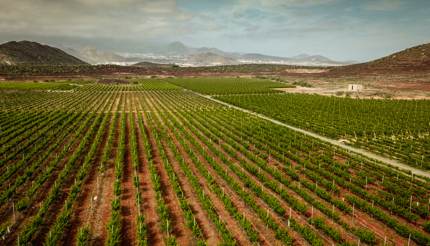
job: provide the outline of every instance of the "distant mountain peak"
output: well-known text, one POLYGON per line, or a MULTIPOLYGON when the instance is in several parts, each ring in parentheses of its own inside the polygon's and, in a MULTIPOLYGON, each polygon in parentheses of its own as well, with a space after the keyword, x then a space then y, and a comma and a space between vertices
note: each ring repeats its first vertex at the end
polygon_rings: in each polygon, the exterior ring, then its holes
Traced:
POLYGON ((171 42, 167 45, 169 46, 176 47, 187 47, 185 44, 179 41, 173 41, 175 42, 171 42))
POLYGON ((306 53, 302 53, 300 54, 299 54, 295 56, 291 57, 294 58, 300 59, 305 58, 309 58, 307 57, 311 56, 306 53))
POLYGON ((190 53, 190 51, 191 49, 181 42, 177 41, 171 43, 169 43, 166 48, 166 50, 168 53, 179 54, 186 53, 190 53))

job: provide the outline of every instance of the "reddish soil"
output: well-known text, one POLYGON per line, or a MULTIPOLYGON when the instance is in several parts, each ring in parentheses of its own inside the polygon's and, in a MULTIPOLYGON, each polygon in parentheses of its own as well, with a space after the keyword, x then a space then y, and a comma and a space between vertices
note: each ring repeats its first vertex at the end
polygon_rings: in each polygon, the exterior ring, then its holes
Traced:
MULTIPOLYGON (((189 165, 190 168, 194 174, 199 180, 201 185, 205 192, 205 194, 212 202, 218 215, 222 218, 226 226, 235 238, 239 245, 249 245, 251 244, 248 239, 245 233, 241 228, 237 221, 232 217, 230 215, 224 207, 224 205, 220 199, 210 190, 206 183, 205 179, 194 165, 191 159, 186 152, 185 153, 181 146, 177 141, 176 144, 185 160, 189 165)), ((214 175, 213 175, 217 182, 219 185, 219 177, 214 175)), ((230 191, 228 187, 227 189, 224 184, 224 190, 230 191)), ((199 158, 202 162, 202 158, 200 155, 199 158)), ((204 164, 208 165, 207 163, 204 164)), ((242 212, 246 213, 245 211, 242 212)))
MULTIPOLYGON (((166 153, 179 180, 182 189, 192 210, 198 224, 202 230, 205 238, 208 245, 214 245, 220 241, 215 225, 208 219, 208 216, 201 206, 195 193, 185 174, 180 170, 179 165, 173 154, 171 149, 168 148, 166 143, 164 142, 164 146, 166 153)), ((189 159, 185 160, 188 164, 189 159)))
MULTIPOLYGON (((57 164, 51 175, 34 194, 30 203, 34 205, 20 212, 16 212, 16 220, 15 224, 11 227, 11 233, 6 240, 6 241, 11 243, 15 241, 17 237, 17 232, 21 231, 25 226, 27 221, 35 215, 42 204, 43 201, 46 197, 50 188, 54 182, 60 172, 69 159, 70 156, 73 152, 78 146, 79 142, 77 140, 73 140, 74 142, 70 148, 69 156, 67 155, 61 160, 57 164)), ((30 185, 33 184, 28 182, 24 185, 18 187, 17 192, 18 195, 16 197, 22 198, 21 194, 28 190, 30 185)), ((9 205, 2 213, 6 213, 1 218, 12 218, 12 209, 9 205)), ((58 211, 56 211, 52 214, 56 214, 62 208, 58 206, 58 211)), ((57 201, 61 201, 65 197, 59 197, 57 201)), ((66 187, 71 182, 66 182, 66 187)), ((56 218, 52 215, 52 219, 56 218)), ((76 162, 79 163, 80 159, 76 162)), ((87 132, 90 129, 86 129, 87 132)), ((69 174, 72 176, 74 174, 69 174)), ((64 191, 67 192, 67 189, 64 191)))
MULTIPOLYGON (((255 178, 255 176, 249 173, 243 168, 239 165, 238 161, 239 161, 236 157, 232 156, 231 156, 226 152, 224 150, 221 146, 214 143, 214 147, 219 151, 229 158, 230 162, 235 165, 239 168, 246 174, 256 183, 263 187, 264 187, 259 180, 255 178)), ((239 181, 239 183, 243 185, 239 177, 236 176, 233 172, 228 169, 227 168, 219 158, 209 150, 205 143, 200 139, 191 131, 189 133, 192 135, 201 146, 205 146, 206 152, 207 152, 212 156, 213 156, 216 161, 222 165, 220 166, 224 166, 226 172, 231 174, 231 175, 235 177, 235 179, 239 181)), ((293 209, 292 213, 293 217, 297 219, 302 220, 302 223, 307 223, 305 218, 300 218, 303 216, 298 215, 293 209)), ((269 189, 264 188, 264 190, 275 197, 280 201, 282 201, 282 198, 281 198, 276 194, 269 189)), ((209 137, 199 130, 197 131, 204 136, 209 137)), ((241 153, 237 152, 242 158, 243 160, 244 156, 241 153)), ((193 122, 195 126, 199 125, 201 123, 193 122)), ((246 159, 247 163, 252 163, 250 160, 246 159)), ((286 210, 290 209, 289 208, 286 204, 285 206, 287 206, 286 210)), ((293 197, 295 195, 294 194, 290 192, 293 197)), ((272 176, 270 179, 275 180, 272 176)), ((251 191, 249 190, 249 192, 253 192, 251 191)))
MULTIPOLYGON (((240 161, 244 161, 247 163, 253 163, 253 161, 249 160, 244 154, 238 151, 234 151, 236 156, 230 156, 232 163, 237 165, 240 169, 240 161)), ((291 196, 297 199, 304 204, 306 204, 309 208, 313 206, 306 201, 296 193, 281 183, 277 182, 279 186, 286 190, 291 196)), ((336 228, 344 235, 344 239, 346 239, 351 243, 352 243, 358 240, 347 232, 339 225, 335 223, 329 223, 332 227, 336 228)), ((299 221, 302 223, 308 224, 306 220, 312 213, 310 209, 305 215, 301 215, 293 211, 292 214, 294 218, 299 218, 299 221)), ((277 198, 285 206, 287 210, 290 209, 289 205, 283 201, 283 199, 276 193, 267 188, 266 190, 273 196, 277 198)), ((326 218, 328 223, 331 220, 320 211, 314 207, 313 212, 314 216, 319 217, 326 218)), ((241 170, 245 173, 258 184, 262 185, 261 183, 255 176, 244 169, 241 170)), ((331 207, 331 205, 317 197, 312 191, 308 193, 314 198, 318 200, 322 203, 327 207, 331 207)), ((274 166, 278 164, 277 168, 279 168, 279 164, 276 159, 275 159, 269 155, 268 158, 270 161, 270 165, 274 166)), ((270 180, 277 180, 273 176, 261 169, 261 172, 270 180)), ((215 145, 216 148, 225 155, 228 156, 230 155, 219 145, 215 145)), ((235 133, 229 132, 226 128, 225 130, 228 136, 233 136, 235 133)), ((301 177, 301 181, 303 179, 308 179, 305 177, 301 177)), ((205 120, 210 121, 210 118, 205 120)), ((217 123, 211 122, 215 125, 217 123)), ((309 182, 313 181, 308 180, 309 182)), ((227 143, 224 144, 228 145, 227 143)))
MULTIPOLYGON (((373 230, 382 242, 387 235, 387 242, 391 241, 394 242, 405 242, 406 239, 396 234, 393 230, 386 227, 385 225, 371 217, 368 214, 359 212, 361 213, 358 216, 358 209, 356 209, 357 212, 355 217, 361 217, 359 224, 364 228, 372 228, 372 232, 373 230)), ((354 220, 352 216, 341 212, 339 209, 335 208, 338 213, 342 214, 342 220, 351 226, 355 227, 354 220)), ((310 195, 317 199, 327 207, 331 206, 329 203, 319 198, 313 193, 309 192, 310 195)), ((302 173, 298 173, 301 180, 306 180, 313 183, 314 182, 309 179, 302 173)), ((351 194, 352 193, 342 188, 342 191, 339 193, 343 195, 347 194, 351 194)), ((278 168, 283 164, 278 163, 277 167, 282 173, 282 168, 278 168)), ((301 201, 306 203, 304 200, 297 196, 301 201)), ((347 236, 351 239, 355 238, 353 237, 347 236)), ((327 223, 331 220, 327 219, 327 223)), ((336 197, 340 199, 342 197, 336 197)), ((333 223, 330 224, 334 225, 333 223)), ((316 211, 318 210, 313 210, 316 211)), ((326 216, 321 216, 324 217, 326 216)))
MULTIPOLYGON (((181 170, 177 161, 172 151, 168 146, 165 140, 163 140, 163 146, 170 162, 171 163, 183 191, 192 210, 198 224, 202 230, 205 238, 208 245, 214 245, 221 241, 220 240, 216 227, 208 218, 206 211, 202 208, 194 191, 185 174, 181 170)), ((172 139, 175 140, 177 139, 173 136, 170 128, 168 128, 169 134, 172 139)), ((191 162, 191 159, 187 158, 186 161, 187 163, 191 162)), ((175 142, 176 146, 179 146, 177 142, 175 142)), ((160 119, 159 114, 158 117, 160 119)))
POLYGON ((75 242, 76 236, 79 229, 90 221, 88 221, 93 211, 95 202, 94 199, 96 196, 97 189, 100 184, 99 162, 103 152, 107 140, 109 129, 109 125, 112 124, 113 119, 111 117, 110 122, 107 126, 103 135, 101 144, 98 147, 94 162, 91 166, 91 169, 81 189, 80 195, 78 196, 77 200, 74 205, 73 211, 74 213, 71 219, 71 223, 69 231, 66 230, 65 236, 67 235, 64 241, 66 244, 71 245, 75 242))
MULTIPOLYGON (((195 149, 196 147, 191 145, 191 148, 193 148, 200 161, 207 166, 208 170, 216 180, 217 182, 224 190, 229 196, 237 208, 244 213, 244 214, 251 223, 253 223, 254 227, 257 228, 260 233, 261 238, 263 244, 269 242, 279 242, 273 237, 275 237, 272 231, 270 231, 258 217, 243 201, 217 173, 210 167, 211 165, 206 161, 204 157, 199 154, 197 149, 195 149)), ((175 141, 176 145, 181 149, 182 156, 188 156, 186 152, 182 148, 179 142, 172 136, 171 136, 175 141)), ((296 237, 296 243, 303 242, 299 244, 306 244, 294 231, 291 235, 296 237)), ((220 163, 220 159, 208 150, 206 151, 213 157, 216 162, 220 163)), ((265 206, 269 213, 273 216, 271 209, 266 206, 256 199, 261 206, 265 206)), ((202 186, 205 180, 203 177, 198 174, 199 179, 202 180, 202 186)), ((198 173, 197 169, 191 165, 190 166, 194 172, 198 173)), ((206 146, 198 138, 197 140, 201 146, 206 146)), ((278 221, 279 224, 284 224, 284 222, 278 221)), ((229 216, 228 212, 225 216, 229 216)), ((188 133, 193 134, 191 131, 188 133)), ((187 139, 186 141, 191 144, 187 139)), ((228 170, 225 171, 230 173, 228 170)), ((239 230, 241 230, 239 225, 239 230)), ((230 224, 230 222, 227 223, 230 224)))
MULTIPOLYGON (((46 159, 41 162, 40 166, 36 167, 35 173, 39 173, 39 169, 47 165, 55 158, 57 154, 61 152, 64 146, 68 143, 73 140, 73 136, 69 136, 63 141, 59 141, 60 145, 51 152, 46 159)), ((23 191, 26 191, 31 184, 30 181, 34 180, 38 176, 34 175, 29 178, 22 184, 15 189, 15 195, 12 197, 15 197, 15 202, 17 201, 23 191)), ((26 166, 24 166, 9 178, 7 184, 2 185, 1 189, 6 189, 6 185, 10 186, 11 184, 15 183, 16 179, 24 173, 26 166)), ((5 218, 11 215, 12 211, 12 207, 5 204, 0 207, 0 217, 5 218)), ((40 158, 35 158, 30 159, 28 165, 40 158)), ((7 164, 4 165, 7 166, 7 164)))
MULTIPOLYGON (((207 146, 190 131, 194 138, 198 141, 201 146, 205 146, 206 152, 211 155, 218 164, 222 166, 225 172, 230 174, 231 178, 232 176, 242 188, 249 193, 254 193, 247 187, 246 187, 238 176, 225 166, 218 156, 217 156, 209 150, 207 146)), ((263 200, 256 196, 255 195, 254 199, 259 206, 266 210, 269 215, 280 225, 287 226, 287 217, 282 217, 273 211, 263 200)), ((301 235, 294 231, 290 231, 290 235, 294 239, 296 244, 305 245, 308 243, 303 239, 301 235)), ((289 211, 289 206, 279 198, 277 194, 275 194, 270 190, 266 188, 262 188, 265 192, 277 198, 277 199, 283 206, 286 211, 289 211)), ((296 211, 292 210, 291 217, 295 219, 302 224, 308 224, 303 216, 299 215, 296 211)), ((214 177, 216 176, 220 179, 223 184, 224 189, 230 189, 227 183, 220 177, 216 173, 212 168, 208 168, 211 172, 214 177)), ((244 169, 240 169, 249 176, 255 183, 262 187, 264 187, 253 175, 249 175, 244 169)), ((320 234, 320 236, 326 240, 326 243, 330 243, 332 241, 324 235, 320 234)), ((231 157, 230 158, 231 163, 238 165, 237 160, 231 157)), ((200 157, 202 162, 206 162, 203 157, 200 157)), ((220 146, 214 146, 220 151, 220 146)), ((261 221, 260 223, 264 225, 264 222, 261 221)), ((238 197, 235 199, 240 200, 240 198, 238 197)), ((209 166, 211 164, 204 163, 209 166)), ((229 154, 223 153, 227 155, 229 154)))
MULTIPOLYGON (((194 173, 199 179, 202 186, 205 190, 205 193, 212 202, 219 216, 224 219, 227 228, 231 227, 230 231, 240 245, 249 245, 250 243, 240 226, 230 215, 225 209, 223 203, 219 200, 217 196, 211 192, 205 181, 204 176, 203 178, 195 167, 187 153, 183 152, 182 146, 176 141, 176 147, 180 148, 181 154, 186 161, 190 163, 190 167, 194 173)), ((154 102, 149 102, 150 106, 154 102)), ((178 166, 174 168, 178 171, 178 166)))
MULTIPOLYGON (((256 214, 246 205, 244 201, 237 196, 227 185, 225 182, 222 182, 221 186, 225 192, 232 201, 235 206, 252 224, 255 229, 259 232, 260 240, 260 245, 273 245, 282 244, 276 238, 276 236, 274 232, 264 225, 264 224, 256 214)), ((180 144, 172 134, 170 137, 172 138, 182 155, 186 155, 180 144)), ((185 162, 189 163, 193 161, 188 157, 185 162)), ((199 179, 203 179, 205 178, 199 175, 199 179)), ((218 182, 219 178, 218 176, 213 176, 216 177, 218 182)), ((199 159, 201 160, 201 155, 199 159)))
POLYGON ((129 118, 127 115, 126 126, 126 135, 125 139, 126 143, 125 145, 126 151, 125 160, 123 170, 123 175, 121 187, 122 192, 121 195, 121 203, 122 229, 121 233, 122 237, 122 245, 135 245, 137 240, 137 219, 138 211, 136 206, 135 193, 135 188, 133 184, 133 169, 131 161, 130 144, 130 125, 129 118))
MULTIPOLYGON (((346 215, 342 216, 344 217, 345 221, 350 222, 351 220, 351 216, 346 215)), ((324 205, 325 203, 326 207, 331 207, 329 206, 331 205, 326 202, 320 199, 320 200, 324 205)), ((378 233, 376 234, 380 235, 382 240, 383 240, 383 235, 386 235, 386 233, 378 233)), ((308 179, 305 176, 301 175, 300 174, 302 180, 303 179, 308 179)), ((315 199, 319 199, 317 196, 311 193, 311 195, 315 197, 315 199)), ((364 219, 364 221, 370 221, 368 220, 372 221, 372 219, 370 219, 370 216, 368 219, 364 219)), ((405 240, 403 239, 398 239, 401 240, 405 240)), ((239 155, 242 153, 238 153, 239 155)), ((311 182, 313 181, 308 180, 311 182)), ((366 227, 368 226, 363 226, 366 227)), ((395 234, 394 231, 393 233, 395 234)), ((339 210, 338 212, 340 212, 339 210)), ((377 221, 376 223, 378 223, 377 221)))
MULTIPOLYGON (((132 94, 120 92, 111 98, 114 108, 121 108, 122 112, 133 112, 133 121, 127 117, 126 134, 126 147, 122 188, 121 204, 123 245, 135 244, 137 239, 136 230, 136 216, 141 212, 144 216, 148 231, 149 245, 164 245, 166 235, 162 232, 158 215, 156 196, 150 175, 143 137, 148 136, 154 161, 162 186, 163 198, 167 204, 172 221, 173 233, 179 245, 192 245, 196 242, 191 231, 186 225, 180 204, 171 184, 161 156, 161 150, 165 151, 179 182, 209 245, 220 243, 221 239, 215 225, 208 217, 188 179, 174 155, 174 150, 178 150, 193 173, 198 179, 207 196, 212 202, 216 211, 240 245, 250 245, 249 239, 235 218, 228 213, 222 201, 210 188, 206 180, 186 151, 188 144, 215 181, 259 234, 261 245, 279 244, 274 231, 266 227, 262 219, 245 203, 231 184, 224 180, 206 159, 206 154, 214 160, 232 179, 236 181, 241 189, 251 194, 254 192, 230 168, 221 157, 226 156, 231 164, 278 201, 285 210, 289 211, 290 205, 259 178, 241 167, 243 161, 252 165, 257 164, 246 157, 245 153, 252 153, 272 167, 288 175, 283 168, 285 162, 256 147, 267 140, 242 139, 241 133, 232 128, 227 127, 229 119, 219 119, 213 115, 205 116, 198 114, 188 119, 183 112, 172 110, 170 103, 181 103, 186 100, 164 102, 152 94, 132 94), (135 125, 138 144, 139 169, 137 173, 141 181, 142 206, 138 207, 135 200, 136 189, 133 184, 134 170, 131 159, 130 127, 135 125), (222 141, 212 141, 206 144, 206 139, 214 139, 215 132, 205 133, 207 126, 215 126, 221 133, 222 141), (184 138, 185 134, 174 126, 175 121, 184 126, 185 132, 192 137, 184 140, 187 146, 183 146, 175 131, 179 131, 178 135, 184 138), (160 134, 162 149, 158 149, 154 131, 161 131, 166 125, 167 135, 160 134), (229 151, 229 139, 249 149, 229 151), (143 129, 139 125, 137 112, 143 110, 142 103, 149 114, 144 114, 143 129), (172 140, 175 146, 171 149, 168 138, 172 140), (212 151, 207 147, 213 146, 218 151, 212 151), (200 153, 200 147, 204 148, 205 154, 200 153)), ((119 128, 116 123, 113 147, 104 173, 99 172, 98 167, 107 139, 107 130, 103 136, 103 143, 98 146, 93 165, 74 206, 70 229, 66 229, 66 236, 63 240, 66 245, 74 244, 78 228, 89 224, 93 245, 103 245, 107 237, 107 225, 111 215, 111 202, 114 198, 113 186, 114 176, 113 162, 118 149, 119 128)), ((5 242, 12 243, 37 212, 59 173, 78 146, 80 140, 72 135, 69 139, 61 142, 61 146, 49 155, 43 166, 54 160, 55 156, 69 140, 73 142, 69 153, 57 163, 55 170, 35 194, 31 202, 32 206, 17 215, 17 222, 5 242)), ((333 209, 340 214, 342 222, 354 228, 366 228, 374 232, 380 245, 387 238, 387 243, 398 244, 407 244, 408 239, 398 235, 394 230, 370 215, 355 208, 354 216, 342 213, 338 208, 333 209)), ((35 244, 42 242, 61 211, 77 171, 89 148, 85 148, 66 181, 59 197, 50 207, 43 222, 35 235, 35 244)), ((266 171, 260 170, 266 178, 275 182, 292 196, 308 206, 309 210, 303 213, 292 210, 292 216, 299 224, 311 227, 326 244, 333 244, 332 240, 320 230, 315 229, 307 220, 310 216, 311 205, 293 190, 282 184, 266 171)), ((281 228, 287 228, 296 245, 308 245, 303 236, 287 227, 287 215, 279 215, 270 208, 263 199, 254 196, 256 205, 265 210, 281 228)), ((343 238, 353 245, 358 239, 338 224, 330 219, 314 207, 313 216, 326 218, 326 223, 340 231, 343 238)), ((393 213, 392 217, 416 230, 423 232, 422 225, 425 219, 420 219, 417 224, 411 223, 393 213)), ((22 196, 39 174, 39 168, 32 178, 17 189, 17 197, 22 196)), ((10 203, 0 207, 0 217, 6 221, 12 218, 10 203)), ((301 181, 313 182, 298 163, 291 161, 297 167, 296 171, 301 181)), ((313 199, 317 200, 326 207, 331 208, 330 204, 316 195, 311 188, 302 187, 313 199)), ((385 189, 377 182, 367 184, 368 192, 377 195, 376 191, 385 189)), ((333 198, 341 199, 346 195, 355 194, 337 184, 340 190, 339 194, 331 194, 333 198)), ((347 160, 339 153, 332 158, 341 163, 347 160)), ((388 209, 374 205, 388 213, 388 209)), ((307 157, 304 152, 298 156, 307 157)))
POLYGON ((193 239, 191 230, 186 226, 183 213, 180 207, 179 202, 172 188, 166 171, 163 166, 163 165, 159 151, 157 147, 156 141, 149 129, 150 127, 148 124, 148 119, 145 115, 144 120, 146 129, 152 149, 153 156, 154 160, 154 165, 156 166, 160 180, 165 202, 169 209, 169 213, 173 228, 173 233, 176 237, 177 241, 179 245, 189 245, 193 239))
MULTIPOLYGON (((390 241, 390 238, 393 238, 399 242, 402 241, 402 243, 405 239, 399 236, 393 231, 371 217, 365 213, 361 213, 360 216, 362 218, 360 224, 365 228, 370 228, 378 235, 382 241, 387 234, 387 240, 390 241), (381 232, 381 230, 383 227, 385 231, 381 232)), ((342 213, 339 209, 334 209, 342 215, 343 221, 351 226, 355 226, 351 222, 355 220, 350 215, 342 213)), ((330 207, 331 205, 325 201, 319 198, 313 193, 309 192, 310 195, 317 199, 327 207, 330 207)), ((301 180, 306 180, 313 183, 313 181, 309 180, 304 174, 300 173, 299 174, 301 180)), ((322 217, 326 217, 322 213, 315 209, 314 210, 314 214, 322 217)), ((302 197, 298 197, 295 193, 291 195, 294 196, 303 202, 308 203, 301 198, 302 197)), ((348 191, 344 190, 339 193, 344 194, 352 194, 348 191)), ((347 236, 351 240, 356 240, 354 236, 347 236)), ((244 157, 241 153, 237 152, 237 153, 249 162, 251 162, 244 157)), ((282 168, 279 168, 279 164, 275 166, 282 172, 282 168)), ((327 223, 331 220, 327 219, 327 223)), ((274 179, 273 176, 269 178, 274 179)), ((340 229, 338 225, 335 226, 340 229)), ((343 233, 346 237, 344 230, 343 233)), ((333 223, 330 224, 334 225, 333 223)), ((231 134, 233 133, 228 133, 231 134)))
POLYGON ((91 235, 92 239, 92 244, 97 245, 104 245, 104 242, 107 238, 107 227, 111 214, 111 204, 114 198, 114 194, 113 185, 115 180, 114 173, 114 161, 117 151, 118 144, 119 138, 119 129, 118 125, 119 119, 116 120, 118 121, 113 123, 115 128, 114 133, 112 147, 107 163, 105 165, 105 169, 101 176, 99 180, 98 185, 96 185, 95 195, 97 196, 97 200, 93 204, 93 209, 91 213, 88 218, 88 221, 91 221, 90 226, 91 235))
MULTIPOLYGON (((62 186, 63 187, 58 198, 55 200, 46 213, 54 216, 49 216, 45 217, 43 225, 38 228, 40 228, 36 234, 35 233, 34 241, 38 242, 42 242, 46 237, 49 230, 56 220, 57 216, 62 210, 64 203, 68 196, 70 191, 70 187, 73 185, 75 177, 79 169, 82 165, 84 161, 85 157, 88 153, 90 146, 93 141, 89 140, 86 146, 76 162, 75 163, 72 169, 64 182, 62 186)), ((92 138, 94 139, 95 133, 92 138)))
POLYGON ((137 121, 137 116, 135 116, 136 122, 137 141, 139 157, 140 166, 139 179, 141 183, 141 188, 142 202, 143 206, 141 209, 143 212, 145 218, 145 222, 147 226, 148 240, 149 245, 164 245, 164 237, 161 231, 161 227, 159 217, 157 211, 157 207, 156 194, 153 185, 151 181, 150 173, 146 156, 145 151, 143 140, 144 136, 141 133, 145 130, 140 128, 140 126, 137 121))

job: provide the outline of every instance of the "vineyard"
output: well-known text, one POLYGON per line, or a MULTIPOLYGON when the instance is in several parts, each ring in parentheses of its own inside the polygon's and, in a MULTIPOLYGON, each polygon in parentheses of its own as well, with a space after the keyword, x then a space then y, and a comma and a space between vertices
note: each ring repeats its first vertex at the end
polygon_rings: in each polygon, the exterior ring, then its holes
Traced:
MULTIPOLYGON (((184 79, 154 80, 146 79, 118 85, 84 84, 65 91, 35 90, 0 91, 0 224, 0 242, 4 245, 225 245, 430 245, 430 181, 412 176, 371 160, 350 153, 326 143, 254 116, 216 103, 189 90, 215 94, 268 93, 268 88, 282 86, 274 81, 258 86, 258 80, 244 80, 216 88, 212 79, 204 86, 194 79, 188 82, 184 79)), ((397 135, 409 133, 427 137, 412 147, 425 156, 424 162, 428 164, 428 122, 428 104, 420 101, 384 103, 372 102, 366 107, 374 116, 362 132, 353 129, 364 123, 351 116, 335 131, 328 112, 325 102, 317 97, 303 98, 308 105, 295 103, 295 109, 289 109, 281 94, 222 96, 223 100, 265 113, 271 100, 276 100, 270 109, 270 116, 286 115, 299 121, 293 123, 313 130, 322 129, 330 135, 345 137, 356 134, 357 143, 381 146, 373 137, 397 135), (394 118, 388 133, 379 125, 394 118), (311 121, 308 115, 319 111, 319 118, 311 121), (408 125, 408 117, 416 120, 416 125, 408 125), (375 111, 375 106, 384 112, 385 118, 375 111), (407 110, 407 117, 395 114, 407 110), (313 122, 321 123, 311 128, 313 122)), ((335 99, 329 98, 329 105, 336 105, 339 115, 345 111, 335 99)), ((347 101, 343 107, 357 109, 353 102, 347 101)))
POLYGON ((397 159, 412 166, 429 170, 430 166, 430 100, 387 100, 357 99, 298 94, 283 94, 269 95, 260 95, 224 96, 217 98, 234 105, 252 110, 269 116, 295 126, 313 131, 335 139, 345 140, 350 144, 397 159))
POLYGON ((242 94, 265 93, 276 93, 281 91, 272 90, 274 88, 281 88, 289 86, 284 83, 261 79, 249 78, 181 78, 175 78, 167 80, 171 83, 191 90, 200 92, 206 94, 242 94))
POLYGON ((4 82, 0 83, 0 90, 71 90, 77 87, 75 85, 68 83, 63 83, 53 82, 49 83, 43 82, 45 83, 31 82, 4 82))

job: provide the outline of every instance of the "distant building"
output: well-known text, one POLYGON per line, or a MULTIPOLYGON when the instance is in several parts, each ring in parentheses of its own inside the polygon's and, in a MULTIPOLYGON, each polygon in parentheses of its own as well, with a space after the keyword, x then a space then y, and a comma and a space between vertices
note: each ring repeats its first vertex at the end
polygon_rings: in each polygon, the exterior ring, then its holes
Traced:
POLYGON ((348 87, 348 91, 357 92, 359 92, 363 90, 363 86, 360 84, 349 84, 348 87))

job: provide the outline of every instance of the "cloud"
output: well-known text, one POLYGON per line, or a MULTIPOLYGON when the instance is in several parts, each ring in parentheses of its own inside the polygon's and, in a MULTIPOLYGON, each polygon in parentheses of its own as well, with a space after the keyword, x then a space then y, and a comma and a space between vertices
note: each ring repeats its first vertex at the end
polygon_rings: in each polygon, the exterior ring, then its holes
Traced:
POLYGON ((163 43, 173 41, 183 41, 192 46, 213 46, 233 51, 248 52, 267 52, 273 55, 289 55, 301 53, 319 53, 332 56, 332 53, 350 59, 359 59, 363 56, 372 56, 374 53, 365 53, 360 47, 380 47, 376 45, 391 45, 429 40, 430 34, 426 25, 419 25, 415 23, 429 23, 428 14, 430 7, 428 0, 280 0, 90 0, 0 0, 0 41, 16 39, 31 39, 51 44, 80 45, 88 44, 107 49, 120 49, 124 51, 131 49, 136 51, 147 43, 163 43), (354 52, 356 57, 347 57, 354 52))
POLYGON ((366 10, 373 11, 391 11, 400 9, 404 4, 405 3, 400 0, 376 0, 368 2, 364 5, 364 9, 366 10))
POLYGON ((148 0, 76 0, 64 1, 42 0, 0 0, 0 33, 20 33, 28 35, 37 35, 48 36, 52 35, 61 36, 81 37, 130 38, 142 39, 159 36, 174 31, 180 33, 183 28, 182 23, 192 17, 191 14, 177 8, 176 0, 160 0, 156 1, 148 0))
POLYGON ((286 8, 309 7, 330 4, 337 2, 339 0, 239 0, 240 6, 245 7, 259 7, 270 8, 280 10, 284 10, 282 9, 286 8))

